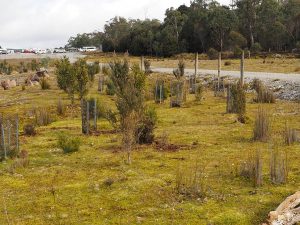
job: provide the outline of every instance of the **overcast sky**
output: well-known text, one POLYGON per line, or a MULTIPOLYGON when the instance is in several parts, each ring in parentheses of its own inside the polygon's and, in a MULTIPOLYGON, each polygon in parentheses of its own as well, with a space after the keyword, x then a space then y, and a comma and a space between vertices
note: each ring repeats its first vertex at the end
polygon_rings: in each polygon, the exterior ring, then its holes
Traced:
MULTIPOLYGON (((155 18, 163 20, 166 8, 177 7, 182 4, 190 5, 190 0, 0 0, 0 46, 8 48, 48 48, 64 46, 70 36, 74 36, 78 33, 91 32, 97 30, 103 30, 103 26, 107 21, 115 16, 121 16, 134 19, 155 18)), ((229 0, 219 0, 223 4, 228 4, 229 0)))

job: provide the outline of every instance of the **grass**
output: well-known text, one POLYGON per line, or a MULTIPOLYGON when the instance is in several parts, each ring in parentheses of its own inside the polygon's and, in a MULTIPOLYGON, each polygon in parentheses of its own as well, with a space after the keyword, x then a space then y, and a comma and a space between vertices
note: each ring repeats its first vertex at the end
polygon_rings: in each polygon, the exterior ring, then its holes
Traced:
MULTIPOLYGON (((247 225, 258 224, 265 220, 269 211, 273 210, 289 195, 300 189, 300 171, 299 167, 300 153, 300 145, 282 146, 288 153, 289 177, 287 185, 273 185, 269 178, 269 166, 270 156, 268 143, 252 142, 253 126, 258 105, 252 103, 253 95, 247 94, 247 115, 251 122, 244 124, 236 122, 237 116, 233 114, 226 114, 226 98, 214 97, 212 92, 205 90, 201 104, 197 103, 193 95, 188 95, 187 103, 181 108, 169 108, 169 101, 155 106, 152 101, 147 102, 156 108, 158 116, 158 124, 155 133, 157 137, 168 132, 170 143, 182 146, 179 151, 171 152, 158 151, 152 145, 144 145, 132 153, 132 164, 127 166, 125 154, 119 150, 121 134, 108 132, 113 129, 106 120, 98 120, 98 127, 104 132, 99 136, 81 136, 81 126, 79 100, 74 107, 67 106, 65 115, 46 127, 37 127, 38 133, 35 137, 20 136, 21 149, 27 150, 29 154, 29 166, 25 168, 17 168, 14 174, 8 172, 11 161, 0 163, 0 202, 2 210, 6 205, 8 220, 3 210, 0 213, 0 224, 23 224, 179 224, 232 224, 247 225), (205 198, 186 199, 175 191, 177 168, 195 164, 195 159, 199 160, 205 167, 207 193, 205 198), (256 189, 252 187, 252 183, 237 175, 240 163, 247 158, 247 150, 254 151, 262 149, 263 171, 263 187, 256 189), (81 137, 82 143, 80 151, 65 155, 56 145, 59 132, 66 132, 75 137, 81 137)), ((65 94, 59 90, 53 79, 50 80, 52 89, 41 91, 39 86, 26 88, 23 92, 20 86, 7 91, 0 90, 0 111, 6 113, 19 112, 21 127, 30 119, 27 113, 34 106, 48 107, 55 116, 58 99, 62 99, 66 103, 70 102, 65 94)), ((278 139, 282 138, 281 132, 285 130, 286 121, 296 127, 300 126, 300 108, 299 103, 279 101, 275 104, 264 105, 271 116, 273 136, 278 139)), ((98 97, 103 105, 114 107, 113 97, 98 94, 96 84, 90 92, 90 97, 98 97)))
MULTIPOLYGON (((299 66, 300 62, 300 58, 279 58, 267 57, 265 61, 261 58, 257 58, 245 59, 245 71, 256 72, 263 72, 286 73, 299 73, 300 69, 299 66)), ((173 68, 178 68, 178 59, 170 58, 156 58, 152 57, 147 59, 150 61, 152 67, 173 68)), ((240 59, 223 59, 222 62, 222 70, 229 71, 240 71, 240 59)), ((217 70, 218 66, 218 60, 199 59, 199 69, 217 70)), ((86 59, 93 61, 97 61, 105 63, 110 62, 114 57, 108 54, 101 54, 99 55, 89 55, 86 59)), ((194 69, 194 56, 187 55, 185 59, 185 65, 187 69, 194 69)), ((136 63, 140 63, 140 57, 130 57, 130 61, 136 63)), ((124 57, 121 53, 118 57, 124 57)))

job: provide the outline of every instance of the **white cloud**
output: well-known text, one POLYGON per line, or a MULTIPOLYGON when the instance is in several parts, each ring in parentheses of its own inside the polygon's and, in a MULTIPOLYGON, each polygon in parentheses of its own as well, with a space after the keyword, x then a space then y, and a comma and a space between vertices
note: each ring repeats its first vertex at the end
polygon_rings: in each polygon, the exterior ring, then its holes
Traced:
POLYGON ((165 10, 170 7, 177 7, 182 4, 189 5, 190 0, 8 0, 0 0, 0 7, 1 11, 0 16, 0 46, 18 48, 43 47, 53 47, 65 45, 69 37, 84 32, 90 32, 96 30, 103 30, 103 26, 107 21, 115 16, 122 16, 128 18, 140 19, 149 18, 157 18, 163 21, 165 10))

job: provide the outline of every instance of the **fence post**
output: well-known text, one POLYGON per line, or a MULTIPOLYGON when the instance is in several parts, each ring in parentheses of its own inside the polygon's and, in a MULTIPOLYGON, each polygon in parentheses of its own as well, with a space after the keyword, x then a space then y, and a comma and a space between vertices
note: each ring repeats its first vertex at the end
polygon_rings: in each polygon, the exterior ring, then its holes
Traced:
POLYGON ((230 100, 231 102, 230 96, 231 98, 230 93, 230 83, 227 87, 227 105, 226 112, 229 113, 230 113, 231 109, 230 111, 230 100))
POLYGON ((16 147, 18 153, 19 151, 19 118, 17 114, 16 119, 16 147))
POLYGON ((241 59, 240 72, 241 70, 240 74, 241 72, 240 82, 242 87, 244 84, 244 51, 242 51, 241 59))
POLYGON ((1 129, 2 143, 3 148, 4 152, 4 156, 6 160, 7 157, 6 148, 5 139, 5 135, 4 131, 3 122, 1 125, 1 129))
POLYGON ((144 56, 141 56, 141 63, 140 61, 141 65, 141 70, 144 71, 144 56))
POLYGON ((8 135, 7 142, 7 151, 9 152, 10 151, 11 139, 11 123, 8 119, 7 121, 7 130, 8 134, 7 137, 8 135))
POLYGON ((97 130, 97 101, 95 97, 94 102, 94 128, 96 132, 97 130))
POLYGON ((86 120, 86 126, 87 134, 89 134, 89 125, 90 121, 88 120, 90 120, 89 109, 89 101, 86 101, 86 107, 87 113, 86 118, 87 122, 86 120))
POLYGON ((221 90, 220 89, 220 83, 221 69, 221 52, 219 52, 218 59, 218 82, 217 91, 221 90))
POLYGON ((195 77, 197 77, 198 71, 198 51, 195 55, 195 77))
POLYGON ((162 102, 162 84, 160 84, 160 105, 162 102))

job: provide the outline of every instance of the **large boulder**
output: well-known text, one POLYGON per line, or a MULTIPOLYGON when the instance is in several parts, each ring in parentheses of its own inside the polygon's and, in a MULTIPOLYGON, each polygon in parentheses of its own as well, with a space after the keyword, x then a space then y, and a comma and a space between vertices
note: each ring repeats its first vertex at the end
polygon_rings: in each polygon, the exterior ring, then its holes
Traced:
POLYGON ((10 88, 9 83, 10 85, 10 80, 6 79, 6 80, 1 81, 1 88, 2 86, 4 90, 8 90, 10 88))

